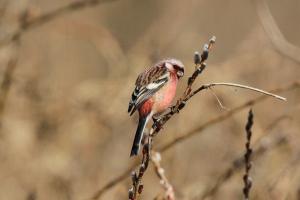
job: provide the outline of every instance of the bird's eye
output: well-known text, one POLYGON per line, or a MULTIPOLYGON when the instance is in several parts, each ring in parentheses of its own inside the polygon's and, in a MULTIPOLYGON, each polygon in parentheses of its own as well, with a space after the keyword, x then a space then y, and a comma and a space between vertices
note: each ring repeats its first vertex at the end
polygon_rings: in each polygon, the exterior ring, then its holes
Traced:
POLYGON ((180 70, 178 70, 177 73, 177 75, 179 78, 183 76, 184 74, 184 72, 180 70))

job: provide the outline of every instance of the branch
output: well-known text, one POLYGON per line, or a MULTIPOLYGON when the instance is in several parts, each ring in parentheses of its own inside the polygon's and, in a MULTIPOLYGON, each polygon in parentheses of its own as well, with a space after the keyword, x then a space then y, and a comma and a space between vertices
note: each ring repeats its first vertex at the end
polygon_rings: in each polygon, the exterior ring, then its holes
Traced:
POLYGON ((274 46, 279 53, 286 56, 299 63, 300 63, 300 48, 292 44, 286 40, 275 21, 265 0, 254 0, 254 1, 258 15, 262 25, 271 41, 274 46))
POLYGON ((136 173, 136 171, 132 171, 132 186, 129 190, 128 194, 128 198, 131 200, 136 200, 141 193, 142 193, 143 189, 142 179, 148 167, 149 162, 151 157, 150 152, 151 154, 151 149, 152 139, 149 135, 147 138, 147 143, 145 144, 143 144, 143 148, 142 155, 143 153, 141 164, 140 163, 139 168, 136 173))
POLYGON ((207 84, 203 85, 196 90, 192 93, 190 94, 190 98, 196 94, 200 91, 204 89, 208 89, 215 86, 227 86, 241 88, 250 90, 270 96, 278 99, 284 101, 286 101, 286 98, 280 96, 263 90, 256 88, 244 85, 233 83, 209 83, 211 84, 207 84))
MULTIPOLYGON (((199 126, 184 134, 175 138, 171 141, 163 145, 159 148, 158 149, 159 152, 163 153, 175 146, 179 145, 184 141, 195 135, 201 134, 206 129, 214 125, 222 122, 229 118, 235 114, 239 113, 249 106, 252 106, 259 103, 264 100, 267 99, 268 96, 263 95, 248 101, 234 108, 229 111, 215 117, 206 122, 199 126)), ((130 167, 121 174, 105 184, 104 186, 97 191, 95 193, 90 199, 94 200, 98 199, 105 193, 111 189, 115 186, 119 184, 127 178, 129 173, 137 166, 135 165, 130 167)), ((274 92, 278 93, 285 92, 300 88, 300 82, 294 82, 290 84, 276 89, 271 90, 271 92, 276 93, 274 92)), ((262 152, 264 148, 262 146, 261 150, 262 152)), ((257 151, 260 152, 260 150, 257 151)))
MULTIPOLYGON (((161 157, 160 153, 156 152, 152 152, 151 160, 154 166, 155 170, 156 173, 160 180, 160 183, 163 187, 165 191, 165 194, 163 195, 163 199, 170 200, 175 200, 175 196, 174 192, 173 187, 170 183, 165 175, 164 170, 161 166, 160 161, 161 163, 161 157)), ((156 197, 155 200, 160 198, 156 197)))

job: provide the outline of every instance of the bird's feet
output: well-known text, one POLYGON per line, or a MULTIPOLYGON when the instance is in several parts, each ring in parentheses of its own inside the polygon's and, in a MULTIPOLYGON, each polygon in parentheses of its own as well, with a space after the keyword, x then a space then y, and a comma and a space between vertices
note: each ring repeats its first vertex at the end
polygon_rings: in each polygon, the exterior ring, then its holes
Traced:
POLYGON ((161 122, 162 119, 158 116, 154 116, 152 117, 153 123, 153 128, 157 130, 159 130, 163 128, 161 122))

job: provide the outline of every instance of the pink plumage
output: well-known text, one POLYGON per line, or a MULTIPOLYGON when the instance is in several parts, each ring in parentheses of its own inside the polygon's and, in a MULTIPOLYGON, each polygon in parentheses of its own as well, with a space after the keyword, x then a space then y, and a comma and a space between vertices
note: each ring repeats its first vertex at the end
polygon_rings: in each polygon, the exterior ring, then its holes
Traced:
POLYGON ((137 109, 139 112, 139 122, 135 136, 131 152, 131 156, 138 154, 140 143, 143 135, 144 129, 147 123, 154 115, 156 116, 165 111, 170 105, 175 96, 178 80, 183 76, 184 72, 184 66, 181 61, 174 59, 166 59, 157 63, 153 66, 147 69, 142 73, 138 77, 136 81, 136 86, 129 103, 128 112, 132 115, 137 109))

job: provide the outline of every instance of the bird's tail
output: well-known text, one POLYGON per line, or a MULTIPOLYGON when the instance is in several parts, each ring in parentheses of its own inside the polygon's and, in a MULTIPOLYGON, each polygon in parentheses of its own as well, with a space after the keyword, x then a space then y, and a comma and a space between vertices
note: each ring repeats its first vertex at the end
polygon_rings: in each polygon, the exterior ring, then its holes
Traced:
POLYGON ((130 157, 136 155, 138 155, 139 150, 141 141, 143 136, 144 130, 147 122, 149 118, 149 114, 148 116, 142 117, 139 118, 138 126, 136 132, 130 155, 130 157))

